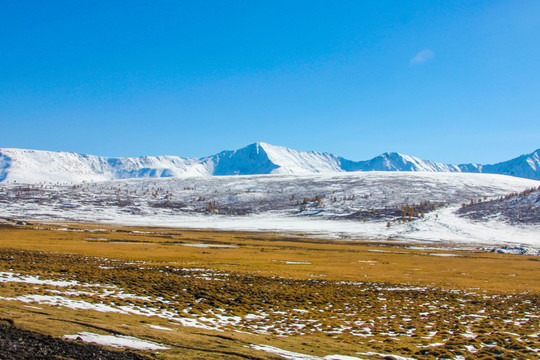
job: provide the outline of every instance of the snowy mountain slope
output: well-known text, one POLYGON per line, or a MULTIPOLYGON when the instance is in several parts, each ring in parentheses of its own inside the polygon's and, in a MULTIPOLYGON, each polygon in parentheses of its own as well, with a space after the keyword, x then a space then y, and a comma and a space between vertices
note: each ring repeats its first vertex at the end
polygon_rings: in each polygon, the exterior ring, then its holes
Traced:
POLYGON ((192 159, 173 156, 164 156, 129 158, 112 158, 72 153, 17 149, 0 149, 0 181, 16 181, 20 183, 59 182, 76 183, 86 181, 100 181, 130 178, 148 178, 194 176, 231 175, 282 174, 301 175, 323 173, 335 173, 357 171, 409 171, 432 172, 462 172, 502 174, 533 179, 540 179, 540 150, 508 161, 490 165, 469 164, 453 165, 439 163, 397 153, 385 153, 367 161, 352 161, 327 153, 298 151, 284 147, 261 143, 255 143, 238 150, 224 151, 212 156, 196 159, 192 159))
POLYGON ((357 170, 362 171, 414 171, 437 172, 460 172, 460 168, 454 165, 450 165, 424 160, 414 157, 393 152, 389 153, 387 152, 372 159, 364 162, 359 166, 357 170))
POLYGON ((439 172, 485 173, 507 175, 531 179, 540 180, 540 148, 534 152, 530 154, 523 155, 511 160, 490 165, 474 164, 464 164, 456 165, 439 163, 393 152, 391 153, 385 153, 366 161, 356 162, 341 158, 343 171, 416 171, 439 172))
POLYGON ((209 164, 210 174, 217 175, 242 175, 267 174, 278 168, 279 166, 270 160, 269 156, 259 143, 256 143, 235 151, 225 151, 205 159, 202 161, 209 164))
POLYGON ((482 170, 483 166, 479 164, 476 164, 470 163, 468 164, 463 164, 457 165, 459 168, 461 172, 470 173, 482 173, 482 170))
POLYGON ((227 175, 282 174, 306 174, 326 172, 342 172, 338 158, 332 154, 313 152, 301 152, 283 147, 260 143, 255 143, 241 149, 232 151, 224 151, 218 154, 200 159, 192 159, 168 156, 129 158, 111 158, 71 153, 16 149, 0 149, 0 181, 15 181, 24 183, 101 181, 114 179, 158 177, 227 175))
POLYGON ((258 143, 261 149, 265 151, 271 161, 280 167, 272 171, 272 173, 287 174, 307 174, 314 173, 337 172, 343 171, 339 163, 339 158, 332 154, 316 152, 312 151, 308 152, 302 152, 279 146, 276 146, 264 143, 258 143))
POLYGON ((331 172, 340 172, 344 171, 340 166, 339 158, 332 154, 315 152, 302 152, 287 148, 259 142, 235 151, 225 151, 210 157, 202 159, 205 163, 214 164, 213 168, 212 175, 245 175, 268 174, 291 174, 296 175, 331 172))
POLYGON ((530 154, 523 155, 508 161, 498 163, 491 165, 484 165, 481 172, 486 173, 500 174, 533 179, 540 180, 540 149, 538 149, 530 154))
POLYGON ((0 182, 4 181, 6 178, 8 174, 9 170, 11 166, 12 159, 8 156, 0 152, 0 182))
POLYGON ((85 181, 101 181, 114 179, 152 177, 191 176, 206 175, 206 170, 202 164, 195 160, 169 156, 130 158, 110 158, 72 153, 17 149, 0 149, 0 180, 15 181, 21 183, 58 182, 62 183, 66 182, 73 183, 85 181))

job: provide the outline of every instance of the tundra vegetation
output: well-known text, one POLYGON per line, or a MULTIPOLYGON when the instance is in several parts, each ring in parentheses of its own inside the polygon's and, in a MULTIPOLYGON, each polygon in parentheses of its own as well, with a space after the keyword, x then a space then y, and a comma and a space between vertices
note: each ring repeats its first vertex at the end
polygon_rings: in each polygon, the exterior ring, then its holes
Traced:
MULTIPOLYGON (((159 344, 159 349, 131 350, 154 359, 277 359, 277 355, 259 350, 259 345, 267 345, 305 355, 308 360, 336 354, 364 359, 406 358, 423 359, 537 359, 540 354, 540 263, 535 256, 488 253, 469 247, 454 249, 401 242, 340 241, 308 238, 298 234, 287 236, 271 234, 118 226, 73 223, 63 224, 3 224, 0 228, 0 310, 4 319, 18 329, 29 330, 55 337, 91 333, 102 335, 129 336, 159 344)), ((414 217, 421 205, 398 209, 414 217)))

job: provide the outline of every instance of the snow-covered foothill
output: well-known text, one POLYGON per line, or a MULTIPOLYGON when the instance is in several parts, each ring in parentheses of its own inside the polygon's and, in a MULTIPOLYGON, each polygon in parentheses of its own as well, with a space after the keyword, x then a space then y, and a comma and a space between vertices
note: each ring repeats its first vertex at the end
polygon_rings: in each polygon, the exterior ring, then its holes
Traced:
POLYGON ((284 232, 298 232, 304 235, 351 239, 364 238, 435 242, 450 242, 540 247, 540 224, 514 224, 506 222, 504 218, 493 217, 480 221, 461 216, 455 212, 472 199, 490 199, 540 186, 538 181, 502 175, 424 172, 354 172, 350 173, 324 173, 313 175, 260 175, 116 180, 70 186, 54 185, 20 186, 16 184, 5 184, 0 191, 0 210, 5 218, 31 219, 47 221, 56 220, 68 220, 136 225, 145 225, 232 230, 284 232), (397 221, 401 213, 400 206, 430 202, 424 213, 411 221, 397 221), (318 195, 321 199, 320 204, 313 200, 318 195))

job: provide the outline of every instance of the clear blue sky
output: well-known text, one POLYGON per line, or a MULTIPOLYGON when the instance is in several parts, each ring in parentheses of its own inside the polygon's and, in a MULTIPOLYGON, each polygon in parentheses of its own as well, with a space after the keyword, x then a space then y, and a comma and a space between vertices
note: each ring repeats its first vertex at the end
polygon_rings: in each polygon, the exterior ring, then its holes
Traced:
POLYGON ((261 141, 299 149, 331 152, 353 160, 365 160, 386 151, 395 151, 441 162, 454 163, 472 162, 491 163, 508 159, 540 148, 540 1, 292 1, 53 1, 3 1, 0 13, 0 146, 78 152, 110 156, 171 155, 199 157, 261 141))

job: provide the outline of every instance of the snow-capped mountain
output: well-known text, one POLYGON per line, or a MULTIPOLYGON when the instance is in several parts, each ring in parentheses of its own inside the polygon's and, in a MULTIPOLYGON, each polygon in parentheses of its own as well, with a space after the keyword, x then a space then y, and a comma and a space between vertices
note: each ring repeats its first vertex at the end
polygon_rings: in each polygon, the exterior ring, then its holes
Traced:
POLYGON ((287 174, 296 175, 320 173, 331 173, 361 171, 411 171, 434 172, 464 172, 502 174, 540 180, 540 149, 530 154, 521 156, 511 160, 491 165, 470 164, 456 165, 443 164, 397 153, 385 153, 367 161, 353 161, 328 153, 298 151, 284 147, 261 143, 254 143, 238 150, 221 152, 215 155, 198 159, 169 156, 149 156, 133 158, 113 158, 73 153, 18 149, 0 149, 0 181, 16 181, 20 183, 59 182, 75 183, 85 181, 98 181, 118 179, 226 175, 287 174))
POLYGON ((302 152, 284 147, 271 145, 264 143, 255 143, 235 151, 226 151, 202 160, 208 162, 215 164, 211 175, 242 175, 265 174, 303 174, 336 172, 340 172, 344 171, 340 165, 339 157, 331 154, 315 152, 302 152))

